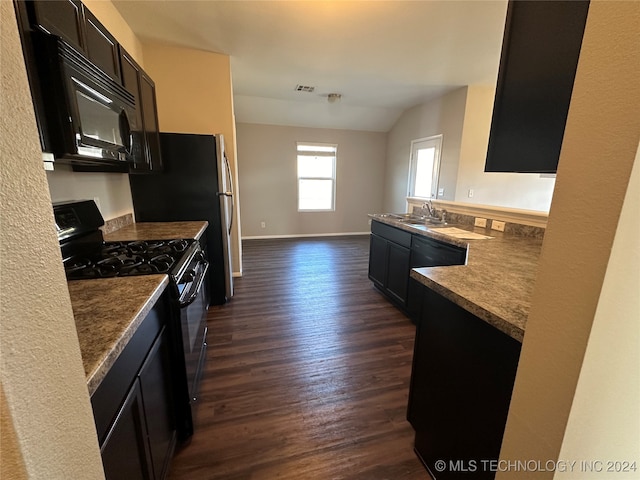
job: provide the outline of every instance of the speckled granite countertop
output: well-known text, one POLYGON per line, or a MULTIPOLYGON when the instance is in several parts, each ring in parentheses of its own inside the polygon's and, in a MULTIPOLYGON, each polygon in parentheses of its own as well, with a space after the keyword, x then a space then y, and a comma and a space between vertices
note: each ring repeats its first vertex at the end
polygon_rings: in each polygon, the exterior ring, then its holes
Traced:
POLYGON ((68 285, 87 382, 89 394, 93 394, 141 323, 161 295, 168 283, 168 277, 164 275, 143 275, 137 276, 69 281, 68 285))
POLYGON ((476 240, 461 240, 437 233, 439 225, 415 227, 399 221, 373 214, 370 218, 407 231, 467 248, 467 265, 417 268, 412 270, 411 277, 517 340, 522 341, 526 325, 542 243, 541 239, 508 235, 492 230, 462 225, 449 225, 477 233, 494 237, 490 239, 476 240))
POLYGON ((145 240, 178 239, 187 239, 191 238, 198 239, 204 232, 208 225, 208 221, 186 221, 182 222, 138 222, 123 227, 111 233, 103 235, 106 241, 145 240))

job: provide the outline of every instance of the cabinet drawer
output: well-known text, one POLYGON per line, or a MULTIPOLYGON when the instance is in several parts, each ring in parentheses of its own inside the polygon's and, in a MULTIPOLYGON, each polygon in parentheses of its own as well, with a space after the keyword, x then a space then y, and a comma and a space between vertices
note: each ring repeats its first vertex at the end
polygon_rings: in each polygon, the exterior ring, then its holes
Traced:
POLYGON ((371 232, 397 244, 409 248, 411 244, 412 233, 408 232, 399 229, 376 221, 372 221, 371 232))

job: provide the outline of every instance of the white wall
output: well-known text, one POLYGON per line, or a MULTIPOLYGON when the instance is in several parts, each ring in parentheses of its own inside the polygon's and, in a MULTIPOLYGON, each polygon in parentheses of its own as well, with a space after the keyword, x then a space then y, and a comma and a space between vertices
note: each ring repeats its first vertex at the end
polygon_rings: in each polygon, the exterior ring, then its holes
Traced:
POLYGON ((444 195, 437 199, 479 205, 503 207, 514 209, 548 212, 555 184, 555 178, 542 177, 538 174, 504 173, 488 173, 484 172, 495 90, 495 86, 469 86, 455 90, 444 96, 415 107, 404 112, 388 134, 387 157, 384 205, 385 211, 399 212, 404 211, 409 169, 410 144, 413 140, 443 133, 443 144, 439 187, 445 189, 444 195), (468 196, 469 189, 473 189, 473 197, 468 196))
POLYGON ((51 197, 54 202, 73 200, 95 200, 105 220, 110 219, 133 212, 132 202, 128 174, 118 173, 73 172, 69 166, 56 166, 54 171, 47 171, 47 178, 51 197))
POLYGON ((0 130, 0 273, 0 400, 2 404, 0 477, 8 479, 104 479, 102 464, 66 280, 64 274, 41 154, 36 125, 12 2, 0 0, 0 70, 2 74, 0 130))
MULTIPOLYGON (((501 452, 500 459, 559 460, 562 452, 580 457, 565 460, 623 460, 633 446, 620 443, 638 433, 637 414, 638 351, 633 335, 626 337, 624 333, 638 328, 638 272, 638 220, 637 187, 631 184, 629 196, 627 190, 637 156, 640 137, 640 49, 640 2, 591 2, 564 136, 555 189, 541 255, 501 452), (618 314, 633 318, 617 318, 618 314)), ((498 472, 495 480, 552 479, 555 472, 512 472, 498 472)), ((605 472, 597 478, 605 480, 623 477, 617 473, 605 472)))
POLYGON ((384 179, 385 133, 249 124, 237 123, 237 140, 241 209, 243 237, 354 233, 369 231, 367 214, 382 211, 382 195, 384 179), (336 210, 332 212, 297 212, 296 145, 297 141, 328 143, 338 144, 336 187, 336 210), (267 224, 264 229, 259 226, 263 221, 267 224))
POLYGON ((411 141, 417 139, 439 134, 443 135, 441 158, 439 187, 445 189, 442 200, 453 200, 455 196, 456 182, 458 171, 467 88, 463 87, 455 90, 441 97, 405 111, 387 134, 386 167, 385 173, 384 212, 404 212, 406 205, 411 141))
POLYGON ((494 86, 469 86, 465 109, 455 200, 459 202, 483 205, 504 206, 518 209, 548 212, 555 184, 555 177, 543 176, 536 174, 510 173, 484 173, 495 91, 494 86), (469 189, 473 189, 473 198, 468 196, 469 189))
MULTIPOLYGON (((559 459, 594 461, 634 461, 640 469, 640 376, 637 369, 640 364, 640 295, 640 205, 640 144, 632 175, 618 225, 579 379, 560 453, 559 459)), ((575 469, 557 473, 553 478, 578 480, 596 478, 636 479, 640 476, 638 471, 629 470, 625 472, 588 472, 577 466, 575 469)))

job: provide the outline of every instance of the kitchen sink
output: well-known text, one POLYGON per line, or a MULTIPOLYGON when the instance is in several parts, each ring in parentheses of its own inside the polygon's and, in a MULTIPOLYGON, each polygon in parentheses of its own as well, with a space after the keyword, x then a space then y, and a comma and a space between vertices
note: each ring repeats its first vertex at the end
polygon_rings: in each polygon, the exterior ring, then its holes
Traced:
POLYGON ((404 214, 386 213, 384 214, 379 214, 379 217, 393 219, 399 221, 408 221, 417 220, 423 217, 412 214, 408 213, 404 214))
POLYGON ((447 223, 437 218, 427 216, 414 214, 410 213, 399 214, 393 213, 386 213, 377 215, 382 218, 387 218, 413 226, 428 225, 443 225, 447 223))
POLYGON ((443 225, 447 223, 442 220, 433 217, 421 216, 419 217, 413 217, 401 220, 398 220, 411 226, 418 225, 443 225))

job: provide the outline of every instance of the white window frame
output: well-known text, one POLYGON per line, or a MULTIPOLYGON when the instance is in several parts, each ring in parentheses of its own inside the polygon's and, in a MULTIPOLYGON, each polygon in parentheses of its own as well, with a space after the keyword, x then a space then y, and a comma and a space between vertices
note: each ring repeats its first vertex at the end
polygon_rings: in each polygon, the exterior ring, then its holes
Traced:
MULTIPOLYGON (((423 144, 421 148, 435 147, 433 171, 432 172, 432 179, 436 179, 434 183, 432 180, 431 197, 432 199, 436 199, 438 195, 440 167, 443 135, 441 134, 414 140, 411 141, 408 184, 407 191, 407 197, 415 197, 415 187, 417 164, 417 159, 413 153, 417 150, 418 144, 423 144)), ((418 198, 426 198, 424 197, 417 197, 418 198)))
POLYGON ((296 142, 296 168, 297 204, 297 208, 298 212, 328 212, 335 211, 336 203, 336 177, 337 167, 338 145, 334 144, 315 142, 296 142), (332 177, 301 177, 298 171, 298 155, 300 152, 297 148, 301 146, 310 147, 331 147, 335 149, 333 153, 325 152, 320 152, 306 151, 303 153, 307 154, 311 153, 317 156, 333 157, 332 172, 332 177), (331 207, 326 209, 300 209, 300 180, 331 180, 332 184, 331 207))

